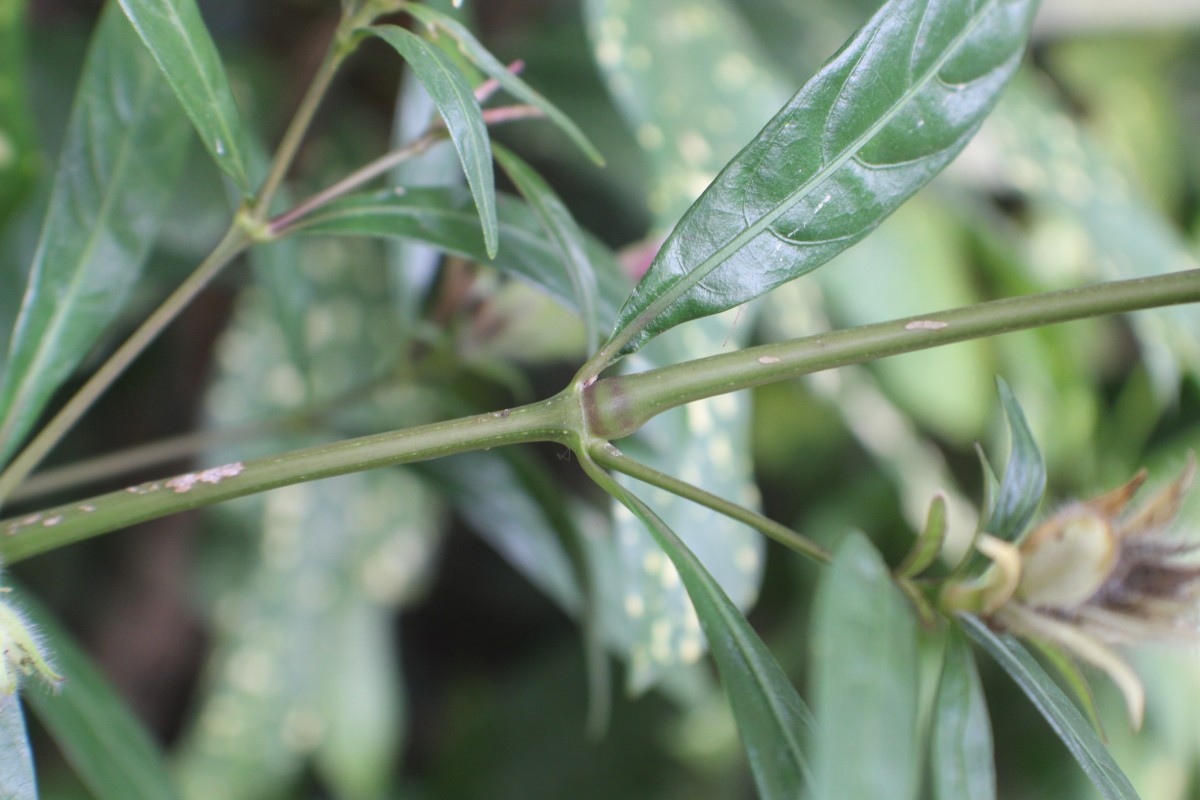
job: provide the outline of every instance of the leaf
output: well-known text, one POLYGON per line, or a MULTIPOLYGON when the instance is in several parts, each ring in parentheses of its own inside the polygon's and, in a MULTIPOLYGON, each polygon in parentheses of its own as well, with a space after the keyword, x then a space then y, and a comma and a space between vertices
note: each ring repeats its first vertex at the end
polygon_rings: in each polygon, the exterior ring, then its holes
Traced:
POLYGON ((558 248, 563 267, 571 281, 576 301, 585 325, 585 337, 589 350, 597 342, 595 298, 595 278, 587 256, 582 232, 566 207, 549 186, 532 168, 508 148, 497 145, 493 148, 496 159, 541 222, 550 241, 558 248))
POLYGON ((946 537, 946 495, 938 493, 931 501, 925 525, 902 563, 896 570, 896 575, 903 578, 911 578, 915 577, 931 566, 941 553, 946 537))
POLYGON ((810 656, 810 691, 817 728, 813 749, 814 799, 819 800, 884 797, 896 800, 916 797, 921 746, 917 740, 918 684, 917 621, 907 600, 893 582, 887 567, 866 536, 854 532, 840 544, 827 571, 822 575, 814 597, 812 650, 810 656))
POLYGON ((978 672, 969 646, 958 628, 952 625, 948 632, 941 676, 936 695, 930 748, 932 789, 937 800, 993 800, 996 796, 996 781, 991 724, 978 672))
POLYGON ((645 524, 674 565, 693 602, 717 664, 759 792, 764 800, 792 800, 801 794, 809 774, 802 741, 812 732, 812 720, 801 698, 769 650, 696 557, 649 506, 592 464, 588 474, 645 524))
POLYGON ((34 116, 28 89, 28 64, 26 56, 27 27, 26 0, 0 0, 0 227, 4 224, 9 213, 20 204, 34 183, 41 163, 37 135, 34 125, 34 116))
POLYGON ((457 42, 461 51, 485 73, 494 79, 513 96, 539 109, 556 125, 597 165, 603 165, 604 159, 597 149, 575 123, 553 104, 507 68, 478 41, 467 28, 456 20, 425 5, 407 4, 405 11, 425 23, 430 29, 442 29, 457 42))
POLYGON ((632 3, 621 0, 588 0, 583 3, 593 57, 614 102, 642 152, 648 178, 645 202, 653 218, 653 229, 668 232, 722 168, 784 104, 794 89, 793 78, 785 78, 771 69, 771 59, 737 14, 736 5, 726 0, 660 0, 632 3))
POLYGON ((25 692, 25 698, 42 724, 49 732, 81 780, 99 800, 167 800, 180 797, 159 749, 119 695, 87 655, 48 613, 23 593, 21 605, 44 635, 52 650, 55 667, 65 677, 60 690, 52 694, 38 687, 25 692))
POLYGON ((495 258, 498 246, 498 228, 494 180, 490 142, 480 106, 465 78, 450 58, 435 46, 397 26, 382 25, 369 28, 370 32, 390 44, 409 65, 436 104, 457 150, 482 223, 485 248, 488 258, 495 258))
POLYGON ((0 389, 0 462, 10 454, 43 410, 51 395, 77 366, 121 308, 142 267, 163 218, 181 166, 187 131, 159 74, 120 12, 110 7, 99 21, 84 67, 21 312, 10 346, 10 354, 0 389))
POLYGON ((1037 0, 893 0, 885 5, 724 170, 684 216, 622 311, 613 335, 603 352, 611 358, 634 351, 654 335, 674 325, 739 305, 811 270, 860 239, 947 164, 970 139, 1020 61, 1037 0))
POLYGON ((1044 462, 1018 402, 1005 381, 997 377, 997 388, 1009 425, 1011 444, 1010 455, 996 498, 995 507, 983 528, 986 532, 1009 541, 1016 541, 1025 530, 1041 502, 1045 490, 1046 478, 1044 462))
POLYGON ((7 800, 37 800, 38 795, 32 754, 27 735, 22 708, 18 694, 0 694, 0 796, 7 800))
POLYGON ((218 165, 246 196, 251 192, 251 176, 248 167, 246 137, 230 85, 215 44, 208 32, 194 0, 118 0, 126 15, 159 66, 196 130, 203 144, 218 165))
POLYGON ((1010 636, 994 634, 979 618, 964 615, 961 620, 968 635, 990 653, 1026 694, 1064 743, 1092 782, 1107 800, 1137 800, 1138 794, 1085 718, 1058 686, 1017 640, 1010 636))
MULTIPOLYGON (((422 241, 467 258, 483 262, 489 261, 475 216, 468 211, 471 196, 456 188, 411 188, 350 196, 329 204, 298 224, 295 230, 300 233, 402 237, 422 241)), ((575 293, 556 246, 547 239, 541 224, 526 205, 500 194, 497 201, 500 240, 504 245, 496 254, 494 266, 530 281, 569 307, 575 307, 575 293)), ((584 247, 597 279, 597 314, 601 325, 611 324, 619 304, 627 292, 627 284, 613 256, 601 245, 589 237, 584 247)))

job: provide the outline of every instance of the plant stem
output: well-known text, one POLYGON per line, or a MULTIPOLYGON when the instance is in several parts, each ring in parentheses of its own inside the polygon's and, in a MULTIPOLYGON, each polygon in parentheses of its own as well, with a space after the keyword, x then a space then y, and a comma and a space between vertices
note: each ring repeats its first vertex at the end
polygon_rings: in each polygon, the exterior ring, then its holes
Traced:
POLYGON ((706 507, 749 526, 794 551, 822 563, 828 562, 831 556, 823 547, 775 521, 742 505, 727 500, 688 483, 654 469, 622 454, 609 443, 603 442, 589 449, 593 461, 602 467, 620 472, 643 482, 662 489, 706 507))
POLYGON ((241 228, 235 224, 209 255, 197 268, 135 331, 103 364, 39 432, 0 475, 0 508, 3 503, 91 406, 179 313, 213 278, 226 265, 248 246, 250 240, 241 228))
POLYGON ((565 392, 546 400, 525 406, 323 445, 147 483, 87 500, 0 522, 0 555, 6 563, 14 562, 82 539, 158 517, 288 485, 363 470, 435 458, 468 451, 525 442, 546 441, 568 444, 581 424, 577 395, 565 392))
POLYGON ((769 345, 631 375, 603 379, 582 390, 573 387, 545 401, 513 409, 309 448, 148 484, 20 518, 0 521, 0 558, 16 560, 135 523, 290 484, 379 467, 522 442, 549 441, 569 446, 591 463, 591 453, 602 441, 627 435, 658 413, 686 402, 881 357, 1048 324, 1200 300, 1200 271, 1190 271, 993 302, 769 345))
POLYGON ((591 436, 613 441, 633 433, 653 417, 673 407, 720 394, 798 377, 809 373, 961 341, 1086 318, 1200 301, 1200 269, 988 302, 967 307, 827 333, 686 362, 646 372, 602 379, 589 386, 583 395, 591 436))
POLYGON ((266 220, 275 196, 292 165, 318 108, 341 65, 353 50, 355 41, 355 31, 361 24, 369 24, 373 14, 365 5, 362 9, 346 10, 340 21, 329 46, 320 64, 284 134, 276 151, 267 176, 261 186, 251 214, 252 219, 259 222, 266 220))

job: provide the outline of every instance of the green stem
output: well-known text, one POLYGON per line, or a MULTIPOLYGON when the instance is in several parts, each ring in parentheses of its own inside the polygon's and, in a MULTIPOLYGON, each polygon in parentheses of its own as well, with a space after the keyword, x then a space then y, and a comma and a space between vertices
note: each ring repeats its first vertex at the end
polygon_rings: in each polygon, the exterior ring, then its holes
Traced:
POLYGON ((798 553, 823 563, 829 561, 830 555, 823 547, 790 529, 753 510, 710 493, 698 487, 661 472, 624 455, 609 443, 603 442, 592 447, 589 451, 593 461, 601 467, 620 472, 648 484, 689 500, 749 526, 763 534, 798 553))
POLYGON ((248 246, 249 240, 245 232, 236 224, 200 265, 136 330, 101 366, 49 422, 39 432, 0 475, 0 506, 36 467, 92 405, 180 312, 224 267, 248 246))
POLYGON ((330 44, 320 64, 284 134, 276 151, 267 176, 260 189, 251 216, 258 223, 268 218, 273 200, 296 157, 314 117, 340 66, 353 50, 357 40, 355 32, 360 25, 369 24, 374 14, 369 4, 361 8, 347 11, 341 19, 330 44))
POLYGON ((814 372, 961 341, 1086 318, 1200 301, 1200 269, 983 303, 967 307, 827 333, 691 361, 647 372, 601 379, 587 388, 584 396, 590 434, 598 439, 615 440, 635 432, 653 417, 673 407, 720 394, 798 377, 814 372))
POLYGON ((521 407, 313 447, 246 462, 239 462, 138 486, 0 522, 0 555, 8 564, 102 533, 162 516, 284 486, 374 468, 429 459, 490 447, 538 441, 566 444, 573 440, 573 431, 580 426, 578 397, 570 393, 563 393, 544 401, 521 407))
MULTIPOLYGON (((524 442, 549 441, 569 446, 591 463, 590 444, 627 435, 656 414, 686 402, 840 366, 944 344, 1077 319, 1200 300, 1200 270, 1000 301, 769 345, 636 374, 601 380, 582 390, 572 387, 545 401, 514 409, 315 447, 148 484, 20 518, 0 521, 0 557, 16 560, 135 523, 298 482, 467 451, 524 442)), ((590 468, 608 474, 593 462, 590 468)))

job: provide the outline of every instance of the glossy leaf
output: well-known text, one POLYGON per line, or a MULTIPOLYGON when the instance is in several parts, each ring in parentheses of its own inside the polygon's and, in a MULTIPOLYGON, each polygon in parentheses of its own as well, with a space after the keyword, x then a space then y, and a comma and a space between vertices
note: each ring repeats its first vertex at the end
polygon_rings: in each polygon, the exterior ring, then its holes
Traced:
POLYGON ((993 800, 996 796, 996 781, 991 724, 981 683, 969 644, 957 628, 951 626, 948 633, 942 671, 935 700, 930 750, 933 795, 938 800, 993 800))
POLYGON ((869 540, 859 532, 849 535, 836 550, 832 562, 820 579, 814 601, 812 650, 810 656, 810 694, 818 732, 813 745, 814 800, 879 797, 901 800, 915 797, 921 753, 917 735, 918 689, 917 622, 910 604, 892 580, 889 570, 869 540))
POLYGON ((453 18, 425 5, 410 4, 404 9, 432 29, 443 31, 455 40, 462 52, 485 73, 495 80, 507 91, 515 97, 539 109, 557 126, 594 162, 602 165, 605 161, 597 149, 579 127, 559 109, 504 65, 483 46, 466 27, 453 18))
POLYGON ((96 29, 78 90, 22 308, 13 336, 0 394, 0 461, 10 454, 44 408, 51 395, 95 345, 97 339, 120 310, 141 269, 169 203, 181 165, 188 130, 154 64, 117 8, 109 7, 96 29))
POLYGON ((688 592, 711 646, 761 798, 765 800, 791 800, 801 795, 809 776, 804 742, 813 730, 811 717, 795 689, 772 654, 709 573, 672 530, 642 500, 593 466, 593 477, 648 528, 674 566, 688 592))
POLYGON ((27 735, 22 707, 18 694, 0 694, 0 796, 8 800, 37 800, 38 795, 32 754, 27 735))
POLYGON ((204 145, 220 168, 244 194, 250 194, 252 177, 248 165, 247 140, 230 85, 218 52, 201 16, 195 0, 119 0, 122 8, 167 79, 204 145))
POLYGON ((722 172, 683 218, 623 310, 606 352, 614 357, 637 349, 654 335, 674 325, 738 305, 811 270, 863 237, 894 209, 941 170, 968 142, 1020 61, 1037 0, 894 0, 886 4, 722 172))
POLYGON ((1107 800, 1137 800, 1138 794, 1086 719, 1052 679, 1022 645, 1009 635, 997 635, 981 620, 968 616, 961 619, 969 636, 992 655, 1025 693, 1061 739, 1095 786, 1107 800))
MULTIPOLYGON (((346 197, 319 210, 296 226, 297 233, 403 237, 428 243, 455 254, 482 262, 490 261, 481 237, 477 219, 470 211, 470 196, 459 188, 413 188, 346 197)), ((501 246, 493 262, 497 267, 530 281, 570 307, 575 307, 576 298, 570 277, 562 263, 557 247, 548 240, 541 224, 526 205, 502 195, 496 198, 501 246)), ((610 324, 627 290, 625 280, 611 254, 589 237, 585 246, 597 280, 597 314, 601 324, 610 324)))
POLYGON ((39 149, 28 85, 26 0, 0 0, 0 227, 5 223, 8 213, 22 201, 32 186, 40 164, 39 149))
POLYGON ((1041 502, 1045 490, 1046 480, 1045 468, 1041 455, 1018 402, 1006 382, 998 378, 997 385, 1001 402, 1008 420, 1011 444, 1009 457, 991 515, 983 528, 986 532, 1009 541, 1016 541, 1025 530, 1041 502))
POLYGON ((46 611, 36 607, 28 597, 22 597, 22 605, 49 642, 55 666, 64 678, 61 688, 52 693, 33 686, 23 695, 41 723, 49 732, 79 777, 98 800, 170 800, 179 794, 160 751, 141 724, 132 714, 127 703, 108 682, 89 657, 51 617, 46 611))
POLYGON ((434 101, 459 154, 481 221, 486 252, 489 258, 495 258, 498 245, 498 228, 494 178, 489 137, 480 107, 467 80, 448 56, 435 46, 402 28, 391 26, 375 26, 370 31, 393 47, 408 64, 434 101))
POLYGON ((564 270, 570 279, 578 308, 584 321, 587 345, 590 349, 597 342, 595 277, 587 257, 583 233, 564 204, 545 181, 529 165, 509 149, 496 145, 494 149, 495 158, 541 222, 549 239, 558 249, 564 270))

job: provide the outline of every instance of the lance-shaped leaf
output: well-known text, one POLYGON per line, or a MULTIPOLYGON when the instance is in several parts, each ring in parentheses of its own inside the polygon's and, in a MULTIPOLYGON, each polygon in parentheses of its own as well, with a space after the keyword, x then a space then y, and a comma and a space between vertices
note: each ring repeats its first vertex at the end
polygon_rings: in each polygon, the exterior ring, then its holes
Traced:
POLYGON ((864 535, 855 532, 838 547, 828 570, 822 576, 814 599, 810 694, 818 728, 813 747, 814 800, 885 797, 899 799, 916 797, 920 749, 917 737, 918 692, 917 619, 908 601, 897 587, 880 555, 864 535))
POLYGON ((371 28, 370 32, 387 42, 409 65, 436 104, 458 153, 481 220, 486 251, 489 258, 495 257, 498 244, 498 228, 494 180, 490 142, 481 109, 465 77, 446 53, 417 36, 399 27, 383 25, 371 28))
POLYGON ((801 796, 809 777, 803 742, 812 734, 811 714, 776 660, 741 613, 682 541, 643 501, 585 459, 589 474, 644 524, 673 563, 693 603, 720 673, 760 795, 765 800, 789 800, 801 796))
POLYGON ((32 185, 40 163, 38 142, 28 88, 28 72, 26 55, 27 27, 25 0, 0 0, 0 226, 4 223, 8 212, 18 205, 32 185))
MULTIPOLYGON (((295 228, 296 233, 401 237, 425 242, 461 256, 483 262, 490 262, 475 214, 470 210, 471 199, 464 190, 453 188, 412 188, 349 196, 326 206, 301 221, 295 228)), ((501 194, 497 199, 499 239, 503 244, 493 260, 496 267, 528 280, 568 306, 578 308, 576 292, 558 247, 547 238, 544 228, 527 204, 501 194)), ((597 282, 596 309, 600 326, 611 323, 628 286, 613 255, 595 240, 585 236, 584 247, 597 282)))
POLYGON ((0 796, 8 800, 37 800, 38 795, 31 750, 28 739, 21 704, 16 693, 0 696, 0 796))
POLYGON ((962 620, 966 633, 993 656, 1030 699, 1079 763, 1090 780, 1107 800, 1138 800, 1138 794, 1084 716, 1034 658, 1011 636, 1000 636, 992 632, 985 623, 974 617, 964 616, 962 620))
POLYGON ((993 800, 996 796, 996 782, 991 724, 978 672, 968 643, 960 631, 952 626, 948 635, 943 666, 935 701, 930 747, 932 787, 936 800, 993 800))
POLYGON ((998 378, 997 385, 999 394, 1009 425, 1011 444, 1010 456, 996 498, 995 506, 983 528, 987 532, 1009 541, 1018 539, 1032 518, 1041 502, 1045 490, 1046 478, 1044 462, 1018 402, 1005 380, 998 378))
POLYGON ((103 14, 89 50, 55 178, 47 212, 0 388, 0 463, 5 459, 41 412, 49 398, 95 344, 98 336, 116 315, 137 278, 167 208, 181 164, 187 129, 158 70, 115 6, 103 14))
POLYGON ((431 29, 444 31, 457 42, 460 50, 476 65, 515 97, 539 109, 558 127, 595 163, 602 165, 605 161, 595 146, 570 118, 543 96, 507 68, 478 41, 467 28, 453 18, 425 5, 407 4, 405 11, 423 22, 431 29))
POLYGON ((862 238, 894 209, 941 170, 968 142, 1021 60, 1037 1, 1029 0, 893 0, 887 3, 725 168, 683 218, 621 313, 615 333, 603 352, 610 359, 636 350, 649 338, 675 324, 737 306, 811 270, 862 238))
POLYGON ((596 343, 595 277, 587 256, 582 232, 564 204, 545 181, 525 162, 512 151, 497 145, 494 149, 496 159, 543 225, 549 239, 559 250, 563 269, 569 278, 583 319, 589 351, 596 343))
POLYGON ((194 0, 119 0, 121 7, 166 77, 203 143, 221 170, 226 173, 243 193, 250 194, 251 184, 245 134, 231 88, 217 49, 205 25, 194 0))

